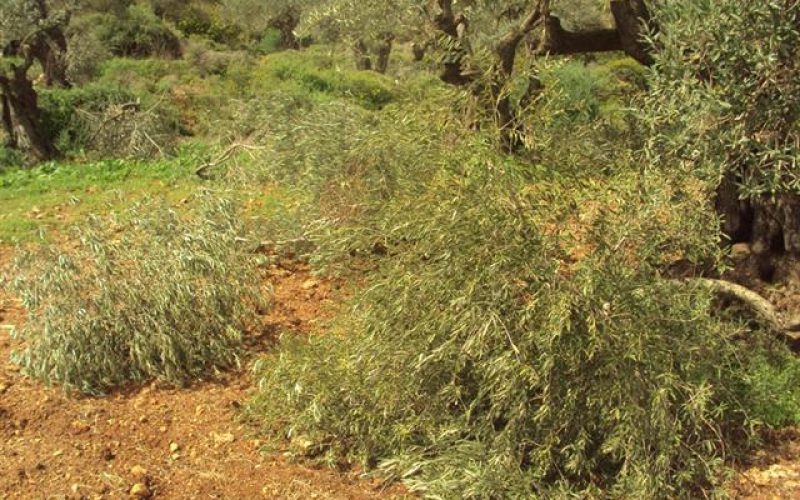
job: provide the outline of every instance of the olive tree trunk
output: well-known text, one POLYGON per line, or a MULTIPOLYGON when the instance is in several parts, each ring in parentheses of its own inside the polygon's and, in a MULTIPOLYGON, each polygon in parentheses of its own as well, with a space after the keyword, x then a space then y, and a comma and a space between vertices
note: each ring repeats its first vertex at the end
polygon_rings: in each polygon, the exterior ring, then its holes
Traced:
POLYGON ((41 161, 46 161, 57 157, 59 153, 53 142, 44 129, 42 121, 42 114, 38 104, 38 96, 31 81, 27 77, 27 69, 23 67, 13 67, 10 76, 0 76, 0 91, 3 95, 4 110, 3 115, 4 126, 11 130, 11 136, 17 146, 20 142, 15 133, 15 124, 23 131, 34 156, 41 161))

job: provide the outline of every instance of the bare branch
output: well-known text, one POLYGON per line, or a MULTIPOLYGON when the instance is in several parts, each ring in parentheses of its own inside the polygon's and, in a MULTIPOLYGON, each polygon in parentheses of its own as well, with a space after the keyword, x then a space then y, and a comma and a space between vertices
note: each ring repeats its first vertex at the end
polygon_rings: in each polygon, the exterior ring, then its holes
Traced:
POLYGON ((787 323, 774 305, 769 301, 757 293, 743 286, 728 281, 705 278, 694 278, 686 281, 697 283, 703 286, 717 294, 730 297, 735 299, 750 307, 757 316, 783 337, 788 340, 795 342, 800 341, 800 333, 795 331, 796 327, 787 323))

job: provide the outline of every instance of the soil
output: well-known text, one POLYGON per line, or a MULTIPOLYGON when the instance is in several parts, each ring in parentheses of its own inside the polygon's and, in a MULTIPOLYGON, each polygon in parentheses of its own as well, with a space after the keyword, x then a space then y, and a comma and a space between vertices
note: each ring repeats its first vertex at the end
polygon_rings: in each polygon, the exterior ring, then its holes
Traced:
MULTIPOLYGON (((7 334, 9 325, 21 326, 25 313, 19 304, 7 298, 0 305, 0 368, 0 499, 37 498, 93 499, 134 497, 179 499, 214 498, 314 498, 359 499, 402 497, 402 488, 384 489, 378 482, 362 479, 357 471, 336 471, 293 462, 281 452, 264 453, 264 445, 251 428, 237 420, 237 411, 252 391, 253 382, 247 369, 227 375, 224 379, 180 389, 153 384, 123 391, 101 398, 77 397, 22 376, 16 366, 7 361, 12 350, 20 345, 7 334)), ((329 316, 337 283, 313 278, 304 264, 286 264, 272 267, 270 281, 274 291, 274 306, 265 319, 265 330, 249 342, 252 350, 264 350, 281 330, 306 334, 316 321, 329 316)), ((8 259, 8 251, 0 250, 0 262, 8 259)))
MULTIPOLYGON (((253 382, 246 368, 215 381, 204 382, 188 388, 173 388, 154 383, 143 387, 131 388, 100 398, 76 397, 22 376, 16 366, 7 361, 12 350, 21 346, 7 334, 8 327, 21 325, 26 317, 23 308, 12 299, 0 297, 0 499, 35 498, 91 499, 136 497, 173 499, 218 498, 358 499, 407 497, 400 485, 386 488, 378 481, 364 479, 358 470, 338 471, 293 461, 281 451, 265 452, 264 444, 251 427, 237 420, 238 410, 253 390, 253 382)), ((264 329, 247 343, 254 357, 272 347, 279 332, 309 335, 317 322, 327 320, 345 292, 338 282, 313 277, 306 265, 285 261, 271 267, 269 281, 273 291, 273 307, 264 318, 264 329)), ((738 468, 727 489, 736 499, 800 499, 800 431, 788 430, 770 435, 766 446, 738 468)), ((0 266, 9 260, 10 252, 0 247, 0 266)))

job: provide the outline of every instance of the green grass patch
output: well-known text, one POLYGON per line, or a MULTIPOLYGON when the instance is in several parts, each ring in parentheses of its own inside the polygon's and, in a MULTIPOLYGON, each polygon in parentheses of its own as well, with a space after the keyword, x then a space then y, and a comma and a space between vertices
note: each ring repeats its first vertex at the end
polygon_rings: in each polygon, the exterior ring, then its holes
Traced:
POLYGON ((295 51, 287 51, 273 54, 263 57, 253 72, 253 93, 278 91, 309 96, 318 101, 329 101, 335 98, 351 98, 364 107, 370 109, 380 109, 396 99, 398 91, 395 84, 388 78, 373 72, 351 70, 352 62, 338 56, 333 52, 327 52, 319 48, 313 48, 303 52, 295 51))
POLYGON ((10 169, 0 173, 0 203, 5 208, 0 216, 0 240, 5 242, 28 241, 37 236, 41 230, 57 230, 70 224, 80 222, 91 213, 102 213, 129 205, 132 201, 145 195, 164 197, 168 201, 176 202, 186 197, 199 184, 192 175, 195 162, 181 158, 157 161, 121 160, 109 160, 86 164, 47 164, 31 169, 10 169))

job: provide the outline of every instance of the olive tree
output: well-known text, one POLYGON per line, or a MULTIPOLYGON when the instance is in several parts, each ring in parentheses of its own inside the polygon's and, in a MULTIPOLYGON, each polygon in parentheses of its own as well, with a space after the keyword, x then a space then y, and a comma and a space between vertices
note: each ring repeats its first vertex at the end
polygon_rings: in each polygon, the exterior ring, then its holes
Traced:
POLYGON ((0 4, 0 46, 2 53, 0 60, 0 101, 2 105, 2 119, 9 146, 18 147, 23 138, 37 159, 45 160, 57 156, 58 152, 51 139, 43 130, 37 94, 29 71, 37 61, 43 69, 43 82, 48 85, 55 84, 67 86, 65 57, 67 46, 63 28, 68 24, 74 3, 70 1, 44 0, 8 0, 0 4), (24 137, 20 137, 16 130, 23 132, 24 137))
POLYGON ((478 0, 469 1, 447 0, 428 0, 426 7, 430 21, 439 35, 439 45, 446 49, 440 76, 442 80, 453 85, 470 88, 473 94, 490 107, 501 136, 501 143, 505 150, 513 151, 519 146, 523 125, 518 118, 518 109, 529 105, 541 87, 535 73, 528 78, 527 88, 520 92, 521 98, 513 100, 509 84, 521 59, 527 60, 544 55, 566 55, 610 51, 624 51, 643 64, 652 64, 649 48, 642 40, 647 28, 653 30, 650 15, 644 0, 510 0, 500 1, 478 0), (608 7, 614 21, 605 27, 600 21, 593 26, 583 26, 583 31, 569 31, 563 27, 559 14, 579 19, 583 9, 593 7, 596 12, 598 6, 608 7))
POLYGON ((770 263, 776 255, 800 255, 800 108, 800 4, 795 0, 774 0, 759 2, 742 2, 738 0, 699 2, 688 0, 658 0, 654 13, 662 29, 655 41, 658 48, 648 110, 652 130, 650 152, 653 165, 672 170, 670 175, 703 175, 712 187, 710 194, 722 219, 723 229, 733 243, 750 243, 760 262, 759 269, 762 279, 771 280, 774 270, 770 263))
POLYGON ((239 26, 252 37, 259 38, 269 29, 276 29, 280 34, 282 48, 296 49, 300 46, 295 31, 301 20, 304 13, 309 6, 315 4, 314 0, 222 0, 222 11, 224 16, 239 26))
POLYGON ((317 5, 310 13, 304 25, 304 29, 311 30, 325 28, 334 32, 353 49, 357 70, 372 70, 384 74, 388 68, 389 60, 395 40, 399 37, 403 37, 418 29, 425 19, 424 10, 420 2, 413 0, 327 0, 317 5))

